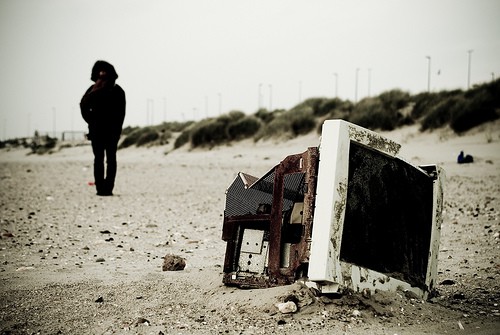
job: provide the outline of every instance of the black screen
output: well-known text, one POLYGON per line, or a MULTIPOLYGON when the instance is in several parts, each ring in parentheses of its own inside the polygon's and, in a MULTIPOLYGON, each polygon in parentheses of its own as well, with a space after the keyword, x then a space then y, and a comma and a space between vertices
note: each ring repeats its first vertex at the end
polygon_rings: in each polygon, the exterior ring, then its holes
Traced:
POLYGON ((399 159, 387 156, 381 153, 355 143, 351 142, 349 157, 349 169, 346 208, 340 254, 341 260, 380 272, 407 282, 413 286, 424 288, 427 268, 432 225, 433 181, 431 177, 422 171, 399 159))

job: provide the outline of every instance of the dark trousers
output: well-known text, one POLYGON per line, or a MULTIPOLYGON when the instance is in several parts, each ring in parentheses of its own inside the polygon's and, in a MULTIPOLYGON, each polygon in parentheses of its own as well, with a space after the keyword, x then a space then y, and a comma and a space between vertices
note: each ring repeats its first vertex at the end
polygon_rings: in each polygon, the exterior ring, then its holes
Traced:
POLYGON ((117 169, 116 153, 117 151, 118 140, 111 138, 92 139, 92 148, 94 156, 94 174, 96 189, 98 195, 112 195, 117 169), (106 174, 105 171, 105 157, 106 159, 106 174))

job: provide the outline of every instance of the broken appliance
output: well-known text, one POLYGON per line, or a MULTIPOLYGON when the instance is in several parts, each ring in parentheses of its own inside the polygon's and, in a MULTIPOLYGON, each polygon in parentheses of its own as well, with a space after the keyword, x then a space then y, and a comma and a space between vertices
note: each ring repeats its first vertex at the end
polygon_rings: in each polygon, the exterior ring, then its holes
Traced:
POLYGON ((227 244, 223 271, 223 283, 252 289, 291 284, 300 279, 324 293, 340 292, 345 289, 360 290, 410 290, 424 299, 431 292, 436 277, 442 206, 442 169, 435 165, 414 166, 398 156, 400 145, 374 132, 342 120, 328 120, 323 123, 320 145, 287 157, 263 176, 259 178, 240 172, 227 190, 222 237, 227 244))

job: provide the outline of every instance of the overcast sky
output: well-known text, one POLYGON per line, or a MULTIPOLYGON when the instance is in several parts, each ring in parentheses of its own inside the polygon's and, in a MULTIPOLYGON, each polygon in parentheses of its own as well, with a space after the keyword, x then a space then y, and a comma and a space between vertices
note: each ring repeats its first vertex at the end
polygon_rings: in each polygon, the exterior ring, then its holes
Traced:
POLYGON ((143 125, 165 121, 199 119, 236 109, 252 115, 260 107, 289 109, 302 100, 312 97, 338 97, 354 101, 395 88, 417 93, 427 91, 430 55, 430 87, 433 91, 467 87, 470 55, 470 84, 484 83, 500 75, 500 0, 328 0, 168 0, 163 1, 91 0, 0 0, 0 139, 31 135, 35 129, 44 132, 87 129, 80 116, 79 102, 85 90, 91 85, 90 72, 95 60, 102 59, 114 64, 119 76, 117 83, 123 87, 127 96, 127 111, 125 125, 143 125))

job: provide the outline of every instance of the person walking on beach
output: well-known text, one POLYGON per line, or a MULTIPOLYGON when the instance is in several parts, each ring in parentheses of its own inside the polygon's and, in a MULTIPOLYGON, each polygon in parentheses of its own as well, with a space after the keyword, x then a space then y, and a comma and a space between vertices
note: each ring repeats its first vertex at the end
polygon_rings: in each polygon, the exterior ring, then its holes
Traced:
POLYGON ((91 142, 94 156, 94 176, 97 195, 102 196, 112 196, 117 169, 116 155, 118 143, 120 137, 125 116, 125 110, 126 102, 124 90, 118 85, 115 82, 118 76, 112 64, 105 61, 99 60, 93 66, 91 74, 91 79, 94 83, 85 93, 81 100, 80 105, 81 113, 89 128, 88 138, 91 142), (105 158, 106 160, 106 175, 105 172, 105 158))

